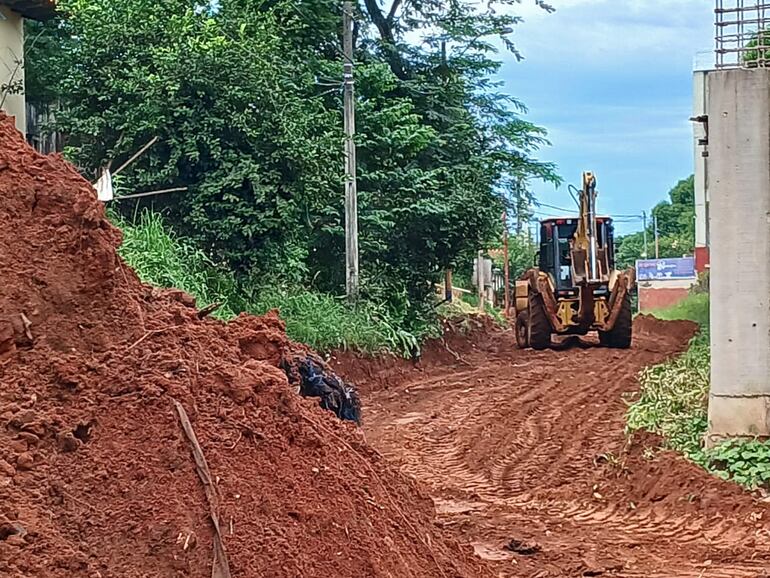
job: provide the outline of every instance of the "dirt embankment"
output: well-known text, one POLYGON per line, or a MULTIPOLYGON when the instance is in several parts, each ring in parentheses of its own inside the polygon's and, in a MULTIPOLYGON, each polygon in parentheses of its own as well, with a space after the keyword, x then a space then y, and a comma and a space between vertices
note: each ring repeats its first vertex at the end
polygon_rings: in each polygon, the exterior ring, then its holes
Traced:
POLYGON ((211 513, 215 509, 233 577, 488 576, 481 563, 434 525, 432 503, 413 484, 387 464, 356 429, 295 394, 279 364, 295 351, 277 317, 241 317, 228 325, 200 317, 187 295, 145 287, 115 254, 121 235, 107 220, 88 183, 60 158, 40 156, 30 149, 6 119, 0 119, 0 422, 0 575, 14 578, 47 577, 132 578, 156 576, 211 577, 215 546, 211 513), (208 500, 172 400, 185 408, 210 469, 217 508, 208 500))
POLYGON ((684 350, 695 331, 695 324, 640 317, 635 322, 635 341, 631 351, 601 349, 590 341, 567 340, 559 349, 541 352, 517 350, 512 332, 492 334, 466 348, 454 362, 392 369, 368 379, 362 370, 367 438, 373 445, 428 487, 445 527, 453 530, 495 566, 500 576, 556 577, 595 576, 725 578, 766 577, 770 562, 770 510, 767 504, 732 484, 722 482, 674 454, 658 451, 659 440, 647 435, 624 435, 625 394, 638 389, 637 372, 684 350))

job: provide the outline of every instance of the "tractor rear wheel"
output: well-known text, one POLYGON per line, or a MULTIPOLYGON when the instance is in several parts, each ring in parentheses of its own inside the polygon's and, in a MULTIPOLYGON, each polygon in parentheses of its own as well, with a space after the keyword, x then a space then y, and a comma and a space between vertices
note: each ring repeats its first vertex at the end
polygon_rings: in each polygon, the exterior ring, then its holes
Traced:
POLYGON ((528 304, 528 340, 531 347, 536 350, 543 350, 551 347, 551 337, 552 329, 546 313, 545 306, 542 297, 537 294, 530 294, 528 304))
POLYGON ((603 346, 618 349, 626 349, 630 348, 632 341, 632 334, 633 318, 630 294, 626 293, 622 303, 618 317, 614 326, 610 331, 604 332, 599 331, 599 336, 600 342, 603 346))
POLYGON ((515 326, 517 346, 521 349, 525 349, 529 347, 529 338, 528 315, 527 311, 521 311, 517 316, 515 326))

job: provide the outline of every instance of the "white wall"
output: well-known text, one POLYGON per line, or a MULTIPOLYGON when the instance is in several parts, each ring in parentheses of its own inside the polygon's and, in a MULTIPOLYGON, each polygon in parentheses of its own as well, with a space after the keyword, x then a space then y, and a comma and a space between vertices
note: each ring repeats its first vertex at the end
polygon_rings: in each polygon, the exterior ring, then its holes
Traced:
MULTIPOLYGON (((694 148, 695 202, 696 225, 695 230, 695 247, 709 247, 708 214, 708 159, 704 155, 708 148, 699 144, 699 140, 707 138, 705 123, 693 122, 694 148)), ((707 71, 696 70, 693 77, 694 117, 706 115, 708 111, 708 94, 707 71)))
MULTIPOLYGON (((3 100, 2 94, 6 92, 5 87, 10 84, 20 84, 23 88, 24 76, 23 63, 19 64, 19 60, 23 61, 24 52, 23 29, 23 19, 16 13, 4 6, 0 6, 0 13, 4 16, 0 18, 0 100, 3 100)), ((26 133, 26 114, 24 97, 23 93, 7 94, 4 99, 2 109, 16 118, 16 126, 22 133, 26 133)))

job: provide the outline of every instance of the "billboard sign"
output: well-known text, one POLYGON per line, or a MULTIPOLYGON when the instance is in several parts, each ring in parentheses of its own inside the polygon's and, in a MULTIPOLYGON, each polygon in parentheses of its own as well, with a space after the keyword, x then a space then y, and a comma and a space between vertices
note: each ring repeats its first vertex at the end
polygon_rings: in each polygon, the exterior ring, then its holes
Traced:
POLYGON ((695 260, 692 256, 683 258, 638 260, 636 263, 637 281, 643 281, 664 280, 668 279, 675 280, 693 279, 697 277, 695 267, 695 260))

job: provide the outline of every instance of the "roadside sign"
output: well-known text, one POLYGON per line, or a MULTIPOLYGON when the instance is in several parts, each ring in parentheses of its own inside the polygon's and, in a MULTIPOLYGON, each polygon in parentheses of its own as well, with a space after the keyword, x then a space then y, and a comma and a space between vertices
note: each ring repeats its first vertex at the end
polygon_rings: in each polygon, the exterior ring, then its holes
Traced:
POLYGON ((683 258, 638 260, 636 263, 637 281, 646 281, 672 279, 693 279, 697 277, 695 267, 695 260, 692 256, 683 258))

